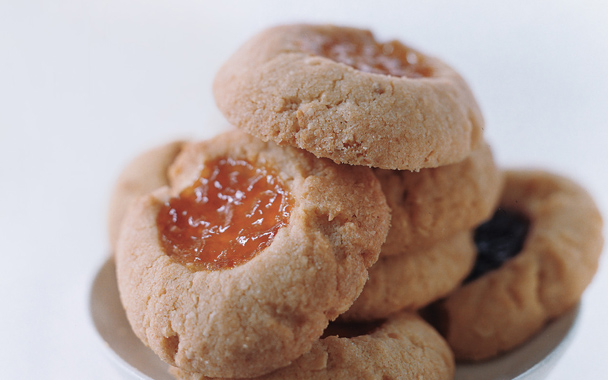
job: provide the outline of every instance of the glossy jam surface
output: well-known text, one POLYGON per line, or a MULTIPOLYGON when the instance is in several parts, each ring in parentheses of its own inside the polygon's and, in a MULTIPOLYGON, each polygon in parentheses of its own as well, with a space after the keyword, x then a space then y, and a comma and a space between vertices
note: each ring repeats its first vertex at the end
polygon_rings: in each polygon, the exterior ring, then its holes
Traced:
POLYGON ((529 220, 520 214, 502 209, 498 209, 490 220, 482 224, 475 230, 474 239, 477 250, 477 258, 473 269, 465 281, 466 282, 473 281, 489 271, 499 268, 503 263, 515 256, 521 251, 525 242, 529 228, 529 220))
POLYGON ((280 228, 288 223, 292 203, 292 199, 285 186, 270 168, 256 166, 245 160, 237 160, 229 158, 222 158, 206 162, 198 180, 190 187, 185 189, 176 197, 169 200, 161 209, 157 217, 160 241, 166 253, 175 260, 196 270, 218 270, 231 268, 245 263, 270 244, 280 228))
POLYGON ((418 78, 432 76, 432 70, 423 63, 423 59, 421 55, 407 48, 398 42, 378 43, 371 37, 364 39, 350 39, 347 34, 341 35, 315 35, 301 42, 301 49, 316 55, 319 55, 350 66, 361 71, 398 77, 418 78))

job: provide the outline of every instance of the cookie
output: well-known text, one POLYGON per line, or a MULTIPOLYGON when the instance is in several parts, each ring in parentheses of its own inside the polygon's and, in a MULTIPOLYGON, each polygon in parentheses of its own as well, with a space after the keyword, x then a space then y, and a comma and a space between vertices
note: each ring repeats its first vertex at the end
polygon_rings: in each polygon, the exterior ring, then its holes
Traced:
POLYGON ((266 141, 272 140, 281 145, 296 146, 339 163, 370 166, 388 169, 415 170, 459 162, 482 143, 484 123, 480 110, 467 84, 457 72, 441 61, 395 41, 379 44, 368 30, 326 25, 286 25, 267 29, 250 39, 227 60, 215 77, 213 91, 218 108, 231 123, 266 141))
POLYGON ((503 180, 502 172, 496 165, 489 145, 485 143, 461 162, 436 168, 422 169, 418 172, 375 169, 374 172, 379 179, 388 204, 392 211, 391 227, 381 252, 381 256, 404 254, 414 250, 419 251, 460 231, 469 230, 490 217, 497 205, 502 188, 503 180))
MULTIPOLYGON (((421 379, 436 380, 453 379, 454 363, 453 355, 446 343, 436 331, 415 314, 402 312, 390 317, 386 321, 364 325, 356 325, 348 324, 338 327, 339 334, 332 333, 316 342, 310 351, 294 361, 291 365, 268 374, 251 380, 304 380, 308 379, 323 380, 382 379, 421 379)), ((170 373, 180 380, 200 380, 211 379, 202 375, 171 368, 170 373)))
POLYGON ((168 184, 168 169, 171 164, 179 153, 184 143, 183 141, 175 141, 152 148, 144 152, 135 158, 123 169, 118 178, 111 195, 108 216, 108 231, 110 246, 113 252, 115 249, 121 224, 130 203, 136 198, 168 184))
POLYGON ((459 360, 477 360, 486 359, 516 347, 538 331, 549 321, 567 311, 577 303, 596 271, 603 243, 601 216, 594 202, 585 190, 570 180, 550 173, 539 171, 508 171, 506 175, 506 182, 500 204, 501 208, 512 215, 509 222, 502 220, 506 216, 498 216, 500 220, 492 222, 502 229, 517 231, 516 235, 522 236, 522 228, 525 232, 521 243, 500 241, 501 237, 485 231, 481 234, 489 238, 499 239, 498 243, 489 243, 477 236, 477 245, 491 244, 507 260, 498 267, 484 274, 479 273, 467 283, 432 308, 437 326, 444 335, 459 360), (523 227, 508 227, 508 223, 523 223, 523 227), (519 252, 508 253, 518 246, 522 245, 519 252))
POLYGON ((445 296, 457 287, 472 269, 475 260, 476 252, 471 231, 465 230, 441 241, 428 248, 409 251, 399 255, 383 256, 369 269, 369 279, 360 295, 349 309, 339 317, 345 320, 364 321, 385 318, 392 313, 403 309, 412 310, 417 310, 445 296))
POLYGON ((377 179, 369 168, 339 165, 301 150, 263 142, 238 130, 220 135, 210 140, 186 145, 171 167, 169 175, 170 185, 136 200, 126 215, 117 248, 117 276, 121 299, 135 334, 165 361, 186 371, 198 372, 210 377, 255 377, 287 365, 309 350, 331 320, 347 309, 359 294, 367 278, 367 269, 376 261, 389 226, 389 210, 377 179))

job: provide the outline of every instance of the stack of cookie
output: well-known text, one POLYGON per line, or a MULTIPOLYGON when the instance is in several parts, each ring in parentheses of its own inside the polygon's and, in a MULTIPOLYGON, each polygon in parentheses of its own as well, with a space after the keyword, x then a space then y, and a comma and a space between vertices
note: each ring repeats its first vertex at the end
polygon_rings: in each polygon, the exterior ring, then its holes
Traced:
POLYGON ((331 26, 291 25, 265 30, 242 46, 218 72, 213 91, 219 108, 236 129, 202 142, 173 142, 142 154, 125 169, 116 187, 110 209, 110 239, 115 252, 121 300, 134 333, 171 367, 171 372, 177 379, 318 379, 409 378, 448 379, 454 375, 454 359, 485 359, 517 346, 555 317, 575 304, 594 274, 602 245, 600 214, 588 194, 573 182, 544 172, 502 171, 493 162, 491 148, 483 141, 483 119, 471 91, 460 75, 442 61, 425 55, 396 41, 379 44, 369 31, 331 26), (419 316, 422 309, 435 328, 419 316))

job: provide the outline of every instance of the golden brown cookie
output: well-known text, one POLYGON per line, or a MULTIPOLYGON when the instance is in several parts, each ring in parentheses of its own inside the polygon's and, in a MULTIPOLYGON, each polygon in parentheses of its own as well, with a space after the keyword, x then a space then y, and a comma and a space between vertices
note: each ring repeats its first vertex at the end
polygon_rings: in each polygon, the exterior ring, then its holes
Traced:
MULTIPOLYGON (((350 325, 340 326, 338 335, 331 334, 317 341, 309 352, 297 359, 290 365, 266 375, 248 380, 342 380, 365 379, 411 379, 442 380, 453 379, 454 363, 453 355, 446 343, 436 331, 415 314, 401 312, 380 323, 368 326, 350 325)), ((171 367, 170 372, 179 380, 211 380, 211 378, 177 369, 171 367)))
MULTIPOLYGON (((586 191, 568 179, 541 171, 511 171, 506 173, 506 182, 501 201, 501 208, 512 215, 512 227, 503 221, 497 222, 512 231, 518 231, 518 225, 528 223, 527 232, 524 236, 521 251, 497 268, 486 273, 467 283, 434 307, 438 328, 444 334, 459 360, 478 360, 491 357, 519 345, 543 327, 547 322, 568 310, 576 304, 596 271, 603 243, 602 230, 602 219, 596 206, 586 191)), ((502 236, 497 234, 494 238, 500 240, 495 249, 500 254, 502 244, 512 244, 501 240, 502 236)), ((478 246, 489 242, 476 239, 478 246)))
POLYGON ((377 169, 373 170, 380 181, 389 206, 392 210, 391 227, 381 252, 381 256, 403 254, 415 250, 419 251, 460 231, 471 229, 491 216, 498 203, 503 183, 503 172, 496 166, 489 145, 484 144, 460 163, 434 168, 422 169, 418 172, 377 169))
POLYGON ((158 146, 144 152, 133 159, 123 170, 120 174, 112 193, 109 206, 108 219, 108 231, 110 246, 113 252, 115 248, 122 220, 130 203, 136 198, 168 184, 168 169, 171 164, 179 153, 184 143, 183 141, 175 141, 158 146))
POLYGON ((482 143, 484 123, 480 110, 468 86, 460 75, 443 62, 395 41, 379 44, 369 31, 328 25, 285 25, 264 30, 244 44, 219 70, 213 84, 214 96, 219 109, 231 123, 264 140, 300 147, 320 157, 328 157, 336 162, 392 169, 415 170, 459 162, 482 143))
POLYGON ((186 145, 170 169, 170 185, 136 200, 125 217, 117 248, 117 278, 122 301, 135 334, 165 361, 186 371, 198 372, 211 377, 246 377, 258 376, 287 365, 310 349, 329 322, 349 307, 360 292, 367 278, 367 268, 375 262, 389 227, 389 210, 377 179, 369 168, 338 165, 298 149, 267 143, 238 131, 232 131, 207 141, 186 145))
POLYGON ((427 248, 405 252, 399 255, 383 256, 369 269, 369 280, 365 285, 361 294, 349 309, 339 317, 346 320, 364 321, 385 318, 392 313, 403 309, 416 310, 446 295, 456 288, 468 274, 473 266, 476 254, 472 233, 466 229, 427 248))

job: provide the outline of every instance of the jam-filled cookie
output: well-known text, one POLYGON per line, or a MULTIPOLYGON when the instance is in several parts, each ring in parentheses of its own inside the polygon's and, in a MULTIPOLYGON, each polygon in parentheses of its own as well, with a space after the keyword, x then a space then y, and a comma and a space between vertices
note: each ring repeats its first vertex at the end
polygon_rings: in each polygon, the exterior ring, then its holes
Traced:
MULTIPOLYGON (((297 359, 290 365, 266 375, 248 380, 341 380, 364 379, 408 379, 443 380, 452 379, 454 372, 454 358, 447 344, 435 330, 415 314, 400 312, 383 321, 366 324, 331 324, 322 338, 315 343, 310 351, 297 359)), ((171 367, 170 372, 179 380, 212 380, 202 375, 188 372, 171 367)))
POLYGON ((198 372, 210 377, 248 377, 258 376, 287 365, 310 349, 329 322, 349 307, 360 292, 367 278, 367 269, 376 261, 389 226, 389 210, 377 179, 370 168, 339 165, 298 149, 263 142, 238 130, 220 135, 210 140, 186 145, 170 169, 170 185, 138 199, 131 206, 125 218, 117 247, 117 278, 122 301, 135 334, 165 361, 184 370, 198 372))
POLYGON ((339 317, 346 320, 364 321, 383 318, 401 309, 417 310, 446 295, 455 289, 470 272, 475 260, 475 248, 470 230, 465 230, 442 240, 427 248, 409 251, 399 255, 387 256, 380 256, 379 260, 370 268, 368 281, 365 285, 361 294, 349 309, 339 317))
POLYGON ((213 92, 218 107, 231 123, 266 141, 272 140, 280 144, 300 147, 320 157, 328 157, 336 162, 392 169, 413 170, 459 162, 481 144, 484 124, 480 110, 468 86, 460 75, 443 62, 395 41, 384 43, 377 42, 369 31, 339 26, 287 25, 266 29, 247 42, 220 68, 214 81, 213 92))
POLYGON ((443 239, 463 230, 470 229, 490 217, 497 205, 502 188, 503 180, 503 173, 495 164, 489 144, 484 144, 460 163, 433 168, 422 169, 418 172, 375 169, 375 174, 379 178, 389 206, 392 210, 391 227, 381 251, 381 256, 403 254, 428 247, 443 239))
POLYGON ((168 171, 169 167, 181 150, 185 142, 179 141, 174 141, 169 143, 156 147, 144 152, 133 159, 121 172, 113 190, 110 201, 108 217, 108 231, 110 246, 114 252, 120 228, 121 223, 130 203, 136 198, 168 184, 168 171))
POLYGON ((506 173, 506 182, 500 205, 500 209, 491 220, 477 229, 475 239, 479 252, 479 258, 476 267, 465 284, 432 308, 433 317, 455 353, 456 359, 467 360, 486 359, 515 347, 541 329, 544 324, 573 307, 596 272, 603 243, 601 216, 594 202, 585 190, 568 179, 541 171, 511 171, 506 173))

